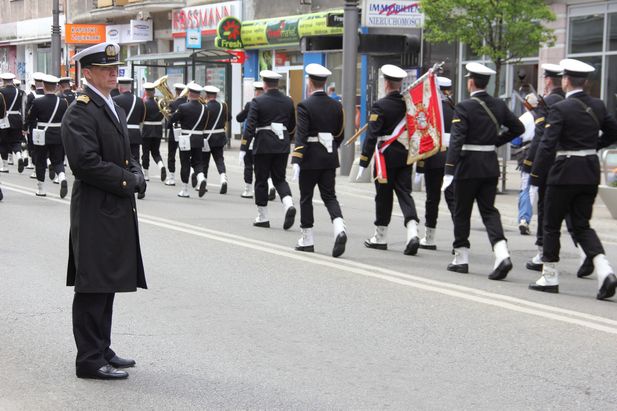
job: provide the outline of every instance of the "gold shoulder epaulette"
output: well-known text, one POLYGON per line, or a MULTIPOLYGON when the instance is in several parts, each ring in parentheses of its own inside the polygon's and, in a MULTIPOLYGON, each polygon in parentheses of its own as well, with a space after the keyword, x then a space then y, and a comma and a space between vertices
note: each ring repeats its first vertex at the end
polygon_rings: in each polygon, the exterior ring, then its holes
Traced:
POLYGON ((86 95, 82 95, 77 98, 77 101, 86 104, 88 104, 90 100, 90 97, 86 95))

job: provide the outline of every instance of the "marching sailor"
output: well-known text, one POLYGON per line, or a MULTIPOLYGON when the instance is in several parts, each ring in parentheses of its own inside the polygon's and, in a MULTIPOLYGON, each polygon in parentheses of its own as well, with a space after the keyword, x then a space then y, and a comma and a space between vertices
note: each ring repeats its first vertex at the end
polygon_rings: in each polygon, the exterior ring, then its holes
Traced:
MULTIPOLYGON (((248 150, 240 163, 244 166, 244 176, 245 188, 241 195, 242 198, 253 198, 253 159, 252 152, 248 150)), ((239 123, 246 122, 252 101, 250 101, 245 104, 244 110, 237 114, 236 119, 239 123)), ((258 97, 263 94, 263 83, 258 81, 253 83, 254 91, 254 98, 258 97)), ((246 143, 242 139, 241 144, 246 143)), ((269 198, 269 200, 273 200, 275 198, 269 198)), ((243 126, 244 129, 245 124, 243 126)))
POLYGON ((544 240, 542 256, 543 267, 540 279, 528 286, 533 290, 556 293, 559 291, 559 273, 557 269, 560 250, 560 231, 562 222, 569 213, 571 220, 573 235, 586 255, 593 261, 598 280, 598 292, 596 298, 602 300, 613 296, 617 287, 617 278, 605 255, 605 251, 596 233, 589 225, 600 180, 600 165, 596 150, 609 146, 617 141, 617 122, 613 116, 609 114, 603 101, 586 94, 583 90, 588 75, 595 70, 593 66, 574 59, 566 59, 559 62, 563 69, 562 86, 567 98, 552 105, 546 123, 545 129, 534 160, 530 180, 531 186, 536 187, 544 181, 547 186, 544 201, 544 240))
POLYGON ((164 117, 159 108, 155 96, 155 88, 154 83, 147 82, 142 85, 145 91, 145 118, 143 122, 142 134, 143 142, 142 164, 146 181, 149 181, 149 176, 150 154, 159 168, 161 181, 165 182, 167 176, 165 167, 160 152, 160 147, 163 130, 163 121, 164 117))
POLYGON ((0 172, 9 172, 6 164, 9 154, 12 154, 18 165, 18 172, 22 173, 24 169, 24 162, 21 151, 21 140, 22 136, 23 120, 21 111, 22 107, 22 93, 14 84, 15 75, 11 73, 4 73, 0 75, 4 86, 0 90, 0 94, 3 98, 4 102, 5 110, 3 114, 0 118, 0 155, 2 159, 2 164, 0 164, 0 172))
POLYGON ((312 200, 315 186, 319 187, 320 195, 327 209, 334 228, 334 246, 332 252, 333 257, 338 257, 344 253, 347 239, 342 212, 335 191, 335 182, 336 170, 339 166, 338 148, 344 137, 344 114, 341 103, 329 97, 324 90, 326 81, 332 73, 321 65, 312 63, 306 66, 305 70, 308 77, 307 98, 297 106, 297 128, 295 138, 295 148, 292 154, 293 180, 299 180, 300 194, 300 213, 302 237, 298 240, 295 250, 314 252, 313 225, 314 221, 312 200))
POLYGON ((231 114, 226 103, 216 101, 217 95, 220 91, 217 87, 208 85, 204 87, 207 100, 208 122, 204 131, 204 149, 203 153, 204 171, 205 177, 207 181, 210 159, 212 156, 218 172, 220 176, 220 194, 226 194, 227 190, 227 180, 226 169, 224 159, 224 147, 227 143, 226 126, 231 119, 231 114))
MULTIPOLYGON (((168 156, 167 160, 168 170, 169 171, 167 180, 165 181, 165 185, 170 186, 175 186, 176 158, 176 154, 178 147, 178 141, 176 141, 173 131, 173 124, 168 120, 168 156)), ((169 110, 172 115, 180 105, 187 102, 187 97, 181 95, 187 85, 180 83, 175 83, 173 87, 174 87, 176 94, 176 98, 169 106, 169 110)))
MULTIPOLYGON (((6 107, 4 98, 2 94, 0 94, 0 118, 4 118, 6 114, 6 107)), ((1 202, 3 198, 3 194, 1 188, 0 189, 0 200, 1 202)))
POLYGON ((114 102, 124 110, 126 114, 129 136, 131 147, 131 152, 136 161, 139 162, 140 145, 142 145, 141 126, 146 114, 144 102, 132 92, 133 79, 129 77, 118 77, 118 91, 121 93, 113 98, 114 102))
POLYGON ((255 174, 255 200, 258 210, 258 215, 254 222, 254 226, 261 227, 270 227, 268 212, 268 177, 272 178, 273 183, 282 201, 285 216, 283 228, 287 230, 294 224, 296 210, 293 204, 290 187, 285 179, 286 166, 290 151, 290 135, 294 133, 296 124, 294 105, 292 99, 279 91, 278 86, 279 80, 282 76, 278 73, 268 70, 264 70, 259 73, 263 82, 264 94, 254 99, 250 107, 245 130, 244 143, 241 147, 240 159, 252 146, 255 174))
POLYGON ((75 100, 75 94, 70 87, 71 77, 61 77, 59 80, 59 84, 60 92, 62 95, 67 101, 69 105, 75 100))
POLYGON ((169 121, 173 125, 179 124, 180 127, 173 129, 174 134, 178 134, 178 146, 180 150, 181 173, 182 188, 178 195, 179 197, 186 198, 190 197, 188 186, 191 166, 196 175, 199 197, 203 197, 206 191, 206 180, 203 171, 203 164, 202 151, 204 144, 204 129, 208 119, 208 113, 204 105, 200 101, 200 94, 204 88, 193 82, 188 85, 188 102, 179 105, 169 121))
POLYGON ((467 88, 471 97, 456 105, 452 124, 450 145, 448 150, 443 187, 443 191, 454 181, 455 204, 454 227, 455 239, 453 245, 455 257, 447 270, 462 273, 468 272, 470 222, 473 205, 476 201, 495 256, 495 262, 489 280, 503 280, 512 268, 511 260, 503 230, 499 211, 494 207, 499 175, 499 165, 495 149, 520 135, 525 131, 522 123, 508 108, 502 100, 490 96, 485 90, 492 75, 495 71, 479 63, 467 63, 467 88), (501 132, 502 125, 507 127, 507 131, 501 132))
POLYGON ((383 156, 385 173, 386 178, 378 177, 375 182, 376 193, 375 198, 375 210, 376 214, 374 235, 363 243, 367 248, 387 250, 387 231, 391 218, 393 203, 393 194, 396 193, 404 218, 404 224, 407 230, 407 238, 404 255, 416 255, 419 247, 419 240, 417 230, 418 218, 412 194, 411 178, 412 166, 407 164, 408 151, 402 143, 396 140, 404 133, 406 125, 406 106, 401 91, 402 80, 407 77, 407 72, 399 67, 388 64, 381 67, 384 80, 386 96, 375 102, 371 108, 366 137, 362 148, 357 179, 359 179, 369 165, 372 156, 376 154, 375 162, 377 167, 379 160, 376 156, 383 156))
MULTIPOLYGON (((43 78, 46 73, 36 72, 32 74, 32 76, 34 83, 34 89, 27 95, 24 115, 27 116, 34 100, 43 97, 45 93, 43 85, 43 78)), ((24 129, 27 133, 27 141, 28 155, 29 159, 26 166, 27 169, 34 169, 36 161, 36 148, 32 141, 32 130, 26 121, 24 121, 24 129)), ((36 179, 36 172, 33 172, 29 177, 36 179)))

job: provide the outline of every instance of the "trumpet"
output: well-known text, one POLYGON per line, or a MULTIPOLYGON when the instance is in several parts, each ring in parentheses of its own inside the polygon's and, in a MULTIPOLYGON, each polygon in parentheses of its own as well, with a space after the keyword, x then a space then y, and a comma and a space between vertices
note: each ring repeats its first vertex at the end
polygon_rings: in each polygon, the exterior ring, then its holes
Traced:
POLYGON ((160 111, 168 121, 171 116, 171 111, 169 107, 175 98, 173 93, 169 87, 167 83, 168 76, 166 75, 154 81, 154 87, 161 93, 163 97, 158 100, 157 104, 160 111))

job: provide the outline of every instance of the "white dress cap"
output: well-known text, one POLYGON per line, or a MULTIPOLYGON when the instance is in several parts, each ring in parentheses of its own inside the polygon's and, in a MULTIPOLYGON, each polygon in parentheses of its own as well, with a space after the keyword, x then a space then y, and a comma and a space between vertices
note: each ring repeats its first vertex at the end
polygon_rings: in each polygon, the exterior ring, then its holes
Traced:
POLYGON ((21 85, 21 81, 19 79, 15 79, 14 82, 14 84, 18 86, 21 85))
POLYGON ((32 76, 33 80, 38 81, 43 81, 43 77, 45 76, 45 73, 40 72, 36 72, 32 74, 32 76))
POLYGON ((73 79, 70 77, 60 77, 59 80, 61 82, 69 82, 73 79))
POLYGON ((452 80, 446 77, 438 76, 437 79, 438 86, 442 88, 448 88, 452 87, 452 80))
POLYGON ((484 77, 496 74, 497 72, 482 64, 474 62, 466 64, 465 68, 469 73, 464 77, 470 77, 477 76, 484 77))
POLYGON ((147 82, 143 83, 143 88, 147 90, 153 90, 155 88, 154 83, 150 82, 147 82))
POLYGON ((563 67, 556 64, 546 63, 541 65, 541 68, 544 72, 544 76, 547 77, 561 77, 563 74, 563 67))
POLYGON ((328 78, 332 73, 332 72, 325 67, 319 64, 311 63, 306 66, 305 71, 307 75, 312 78, 319 80, 324 80, 328 78))
POLYGON ((587 77, 590 73, 595 71, 595 68, 592 66, 579 60, 573 59, 565 59, 560 61, 560 65, 564 71, 564 75, 568 75, 574 77, 587 77))
POLYGON ((57 84, 59 81, 58 77, 51 75, 46 75, 43 77, 43 81, 44 83, 53 84, 57 84))
POLYGON ((0 79, 5 80, 11 80, 15 79, 15 75, 7 72, 8 73, 4 73, 0 74, 0 79))
POLYGON ((192 82, 188 84, 188 89, 193 92, 200 93, 203 91, 203 88, 198 84, 194 82, 192 82))
POLYGON ((132 84, 133 82, 133 78, 127 77, 118 77, 117 80, 118 83, 121 84, 132 84))
POLYGON ((203 88, 203 90, 207 93, 214 94, 218 94, 220 91, 220 89, 214 86, 208 85, 203 88))
POLYGON ((263 82, 259 81, 257 81, 253 83, 253 87, 256 89, 263 89, 263 82))
POLYGON ((390 64, 385 64, 380 69, 385 79, 390 79, 396 81, 400 81, 408 76, 408 73, 400 67, 390 64))
POLYGON ((269 70, 263 70, 260 72, 260 76, 262 79, 273 80, 278 80, 282 78, 282 75, 273 71, 269 70))
POLYGON ((178 89, 183 90, 186 86, 185 84, 181 83, 176 83, 172 86, 176 89, 178 89))
POLYGON ((73 60, 80 63, 81 67, 87 67, 91 65, 100 66, 115 66, 124 64, 119 59, 120 47, 117 43, 107 42, 103 42, 87 48, 74 55, 73 60))

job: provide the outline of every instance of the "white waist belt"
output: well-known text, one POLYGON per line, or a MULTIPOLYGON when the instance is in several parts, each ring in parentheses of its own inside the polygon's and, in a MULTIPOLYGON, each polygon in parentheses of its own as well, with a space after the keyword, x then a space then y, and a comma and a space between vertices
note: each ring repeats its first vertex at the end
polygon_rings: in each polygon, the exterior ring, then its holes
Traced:
POLYGON ((314 142, 319 142, 319 137, 308 137, 307 140, 307 142, 316 143, 314 142))
POLYGON ((143 125, 158 126, 162 126, 162 121, 145 121, 144 120, 143 125))
MULTIPOLYGON (((268 130, 273 131, 272 126, 265 126, 263 127, 257 127, 255 131, 256 132, 258 132, 264 130, 268 130)), ((283 126, 282 128, 283 130, 287 130, 286 126, 283 126)))
POLYGON ((6 114, 9 115, 17 115, 22 114, 18 111, 7 111, 6 114))
POLYGON ((214 129, 212 130, 204 130, 204 133, 210 133, 214 134, 219 133, 224 133, 225 131, 225 129, 214 129))
POLYGON ((469 151, 486 152, 490 152, 495 150, 496 149, 495 145, 481 145, 469 144, 465 144, 461 147, 463 151, 469 151))
POLYGON ((187 129, 182 129, 182 133, 186 134, 203 135, 205 131, 201 130, 200 131, 187 129))
POLYGON ((556 156, 565 156, 569 157, 574 156, 579 157, 583 157, 587 156, 596 155, 597 153, 595 149, 585 149, 583 150, 565 150, 557 151, 556 156))
POLYGON ((51 123, 37 122, 37 127, 61 127, 61 123, 51 123))
POLYGON ((127 127, 129 129, 140 129, 140 125, 136 124, 128 124, 127 127))

